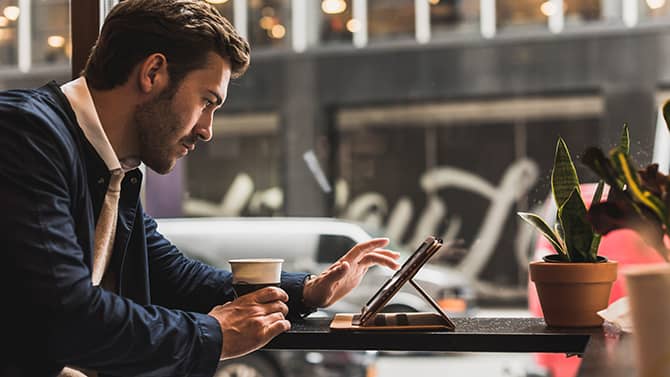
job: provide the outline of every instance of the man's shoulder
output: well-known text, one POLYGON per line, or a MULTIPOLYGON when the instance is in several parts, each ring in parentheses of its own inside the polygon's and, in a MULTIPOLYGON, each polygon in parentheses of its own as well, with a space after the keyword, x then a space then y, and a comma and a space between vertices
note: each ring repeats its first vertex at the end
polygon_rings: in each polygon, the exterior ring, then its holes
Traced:
POLYGON ((53 132, 60 137, 72 138, 71 130, 76 121, 69 104, 54 81, 42 87, 35 89, 14 89, 0 92, 0 132, 4 129, 12 133, 53 132))

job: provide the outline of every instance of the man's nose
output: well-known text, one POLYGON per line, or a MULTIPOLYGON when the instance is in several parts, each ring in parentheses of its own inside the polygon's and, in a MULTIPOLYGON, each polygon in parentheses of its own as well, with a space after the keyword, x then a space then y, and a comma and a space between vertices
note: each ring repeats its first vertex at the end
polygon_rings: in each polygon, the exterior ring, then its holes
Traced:
POLYGON ((212 136, 213 114, 207 111, 201 118, 196 126, 196 134, 200 140, 207 142, 207 141, 211 140, 212 136))

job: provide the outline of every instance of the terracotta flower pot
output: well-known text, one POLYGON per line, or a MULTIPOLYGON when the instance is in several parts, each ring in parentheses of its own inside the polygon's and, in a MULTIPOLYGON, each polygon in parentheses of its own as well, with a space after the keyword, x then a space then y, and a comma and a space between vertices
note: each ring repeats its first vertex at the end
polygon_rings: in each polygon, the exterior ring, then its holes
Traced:
POLYGON ((535 261, 530 263, 529 269, 531 281, 535 282, 546 325, 554 327, 594 327, 602 325, 603 319, 597 315, 597 311, 605 309, 608 305, 611 288, 617 277, 617 261, 607 261, 596 263, 579 263, 535 261))

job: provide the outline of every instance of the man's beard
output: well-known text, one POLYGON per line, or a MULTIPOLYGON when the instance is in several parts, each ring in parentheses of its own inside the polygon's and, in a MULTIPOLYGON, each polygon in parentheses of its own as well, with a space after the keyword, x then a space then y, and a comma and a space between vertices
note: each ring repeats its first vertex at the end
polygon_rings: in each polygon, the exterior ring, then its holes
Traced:
POLYGON ((172 110, 172 100, 174 96, 174 91, 166 89, 156 98, 137 106, 133 118, 134 123, 138 131, 140 159, 150 168, 160 174, 166 174, 174 168, 177 158, 173 156, 178 139, 175 137, 181 127, 181 123, 177 114, 172 110))

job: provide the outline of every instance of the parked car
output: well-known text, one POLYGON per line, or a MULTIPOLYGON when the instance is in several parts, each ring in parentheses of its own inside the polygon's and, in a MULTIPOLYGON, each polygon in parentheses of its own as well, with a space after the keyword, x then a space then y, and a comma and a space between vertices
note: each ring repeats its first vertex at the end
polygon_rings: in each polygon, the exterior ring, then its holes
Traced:
MULTIPOLYGON (((228 260, 238 258, 263 257, 284 259, 283 269, 287 271, 303 271, 318 274, 358 243, 372 238, 359 224, 331 218, 185 218, 159 220, 159 231, 188 255, 220 268, 229 269, 228 260)), ((469 316, 475 307, 475 294, 469 281, 460 272, 447 266, 428 264, 420 270, 414 279, 429 295, 434 298, 450 316, 469 316)), ((368 272, 358 287, 328 311, 335 312, 359 312, 362 307, 377 290, 394 272, 386 267, 373 267, 368 272)), ((433 311, 432 307, 408 284, 400 290, 386 306, 386 311, 433 311)), ((401 253, 401 261, 409 257, 410 251, 397 249, 392 244, 388 247, 401 253)))
MULTIPOLYGON (((318 273, 339 258, 355 244, 372 238, 360 225, 340 220, 323 218, 179 218, 179 219, 157 219, 159 231, 189 256, 220 268, 229 269, 228 260, 238 258, 263 257, 284 259, 284 270, 318 273)), ((373 376, 377 352, 356 352, 272 351, 260 350, 242 358, 222 362, 218 370, 217 377, 232 376, 266 377, 317 376, 373 376)), ((470 284, 460 273, 447 267, 428 265, 421 269, 415 279, 452 316, 469 315, 475 306, 474 294, 470 284)), ((359 286, 341 301, 331 307, 312 315, 331 315, 336 312, 359 312, 361 308, 388 277, 392 276, 392 271, 383 267, 372 267, 359 286)), ((386 311, 430 311, 434 310, 410 287, 404 287, 387 306, 386 311)), ((389 247, 400 252, 403 260, 410 254, 400 249, 389 247)))

